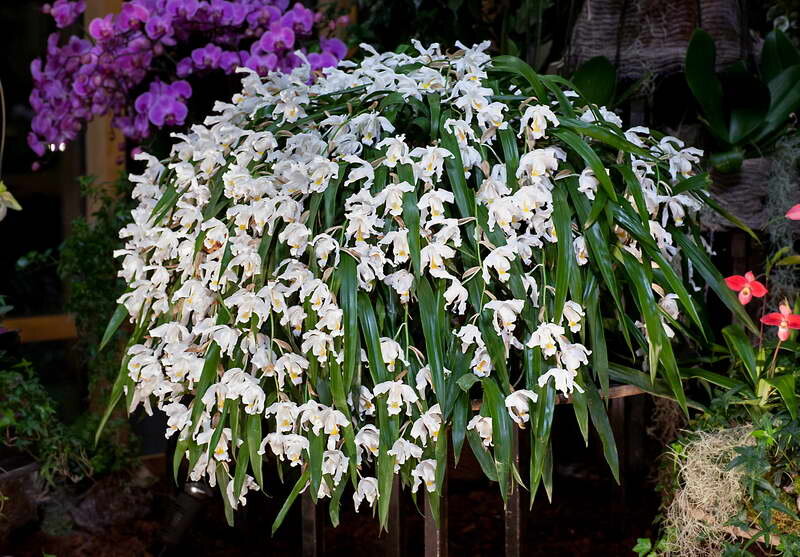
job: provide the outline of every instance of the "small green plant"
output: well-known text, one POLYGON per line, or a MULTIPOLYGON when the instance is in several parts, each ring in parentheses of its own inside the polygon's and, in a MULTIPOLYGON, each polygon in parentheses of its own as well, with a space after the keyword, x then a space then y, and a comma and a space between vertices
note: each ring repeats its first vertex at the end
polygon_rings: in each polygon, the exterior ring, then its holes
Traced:
POLYGON ((124 292, 125 284, 117 275, 119 267, 112 254, 123 246, 118 236, 118 231, 131 221, 130 184, 123 173, 113 184, 98 184, 93 176, 81 178, 82 195, 98 201, 98 207, 91 220, 82 218, 73 221, 71 232, 60 247, 59 274, 64 284, 68 286, 64 308, 74 315, 79 334, 77 347, 88 370, 90 392, 106 388, 113 380, 119 354, 111 350, 101 352, 97 350, 107 320, 113 313, 116 306, 115 300, 124 292))
MULTIPOLYGON (((100 418, 87 415, 70 425, 63 424, 59 418, 55 402, 43 387, 30 363, 24 360, 16 362, 0 351, 0 390, 3 394, 0 404, 0 442, 5 446, 27 454, 38 462, 41 476, 51 485, 65 479, 75 482, 95 475, 119 470, 129 465, 134 454, 129 445, 118 444, 105 440, 96 447, 93 444, 93 433, 100 418)), ((119 425, 115 420, 110 426, 115 428, 119 425)))

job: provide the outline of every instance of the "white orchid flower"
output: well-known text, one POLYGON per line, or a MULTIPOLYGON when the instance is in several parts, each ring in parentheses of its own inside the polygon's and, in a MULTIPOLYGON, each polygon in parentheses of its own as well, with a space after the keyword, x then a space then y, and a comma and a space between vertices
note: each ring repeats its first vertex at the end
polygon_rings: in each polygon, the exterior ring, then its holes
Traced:
POLYGON ((588 256, 588 252, 584 236, 580 235, 574 238, 573 245, 573 249, 575 256, 576 261, 579 266, 585 265, 589 260, 588 256))
POLYGON ((489 376, 493 368, 492 361, 487 349, 484 345, 480 345, 477 349, 470 364, 470 368, 475 375, 482 378, 489 376))
POLYGON ((380 141, 376 146, 378 148, 386 147, 386 152, 385 159, 383 164, 390 168, 394 168, 399 164, 411 164, 412 160, 409 156, 409 148, 405 141, 405 135, 401 134, 394 137, 388 137, 380 141))
POLYGON ((287 433, 293 431, 295 424, 300 412, 298 405, 290 401, 284 402, 275 402, 265 409, 265 417, 275 416, 277 432, 282 433, 287 433))
POLYGON ((544 322, 540 324, 530 337, 526 344, 529 348, 539 347, 545 357, 550 357, 556 354, 557 348, 557 339, 565 333, 564 328, 557 324, 544 322))
POLYGON ((562 365, 567 369, 571 371, 575 371, 582 365, 588 365, 588 356, 592 352, 584 347, 581 343, 570 343, 564 339, 559 341, 560 346, 559 359, 562 365))
POLYGON ((408 270, 401 269, 385 277, 384 282, 395 290, 400 297, 400 301, 404 304, 410 302, 410 291, 414 281, 414 276, 408 270))
POLYGON ((401 216, 403 211, 403 197, 405 193, 414 191, 414 187, 406 181, 387 185, 377 196, 380 204, 384 204, 384 216, 388 213, 394 216, 401 216))
POLYGON ((419 399, 413 388, 400 381, 385 381, 374 386, 373 393, 377 397, 383 394, 388 394, 387 405, 389 415, 397 415, 401 413, 403 404, 405 404, 405 414, 411 416, 411 405, 417 402, 419 399))
POLYGON ((427 386, 433 389, 432 374, 429 366, 424 366, 417 371, 415 378, 415 386, 417 391, 424 400, 426 391, 427 386))
POLYGON ((510 300, 494 300, 485 304, 484 307, 493 311, 494 315, 493 323, 495 330, 499 333, 511 333, 515 328, 517 317, 522 312, 524 305, 524 300, 512 299, 510 300))
POLYGON ((360 465, 362 449, 366 449, 368 458, 370 456, 377 457, 379 448, 379 431, 375 425, 367 424, 360 429, 355 436, 355 442, 358 448, 359 447, 357 460, 360 465))
POLYGON ((322 473, 325 475, 330 475, 335 487, 339 484, 343 476, 347 471, 349 464, 349 458, 340 450, 327 449, 323 454, 322 467, 322 473))
POLYGON ((524 133, 534 139, 539 139, 545 137, 545 133, 548 126, 548 122, 554 126, 559 126, 559 120, 549 107, 545 105, 534 105, 528 107, 523 114, 520 122, 521 128, 518 137, 524 133))
POLYGON ((483 261, 482 270, 482 275, 484 282, 489 283, 491 280, 489 269, 494 269, 497 273, 499 280, 504 283, 508 281, 510 277, 509 270, 512 262, 516 256, 514 251, 510 246, 506 245, 493 249, 486 257, 483 261))
POLYGON ((536 402, 538 398, 538 394, 530 390, 522 389, 513 392, 505 398, 505 405, 511 418, 522 428, 529 420, 529 410, 530 404, 536 402))
POLYGON ((538 378, 538 384, 542 388, 552 376, 555 384, 555 388, 563 394, 568 395, 572 393, 573 389, 577 389, 581 394, 585 391, 574 381, 577 376, 577 372, 562 368, 555 367, 548 370, 538 378))
MULTIPOLYGON (((382 337, 380 340, 380 345, 382 357, 388 371, 393 372, 395 371, 396 361, 399 360, 406 366, 410 364, 405 360, 403 350, 400 344, 392 339, 387 337, 382 337)), ((375 394, 380 394, 376 389, 375 394)))
POLYGON ((436 461, 432 459, 427 459, 420 462, 411 473, 414 480, 412 487, 412 492, 416 493, 420 485, 423 484, 428 492, 434 492, 436 487, 436 461))
POLYGON ((412 438, 419 439, 422 446, 427 446, 429 436, 435 442, 438 438, 439 433, 442 422, 442 416, 439 404, 438 403, 432 406, 415 421, 410 432, 412 438))
POLYGON ((484 347, 484 342, 481 333, 477 326, 470 324, 466 324, 456 331, 453 334, 460 339, 462 346, 462 353, 466 353, 471 345, 475 345, 478 347, 484 347))
POLYGON ((399 472, 402 464, 413 458, 418 459, 423 455, 423 449, 417 445, 401 437, 395 441, 391 449, 387 451, 388 455, 395 457, 395 462, 394 469, 395 473, 399 472))
POLYGON ((577 303, 573 301, 568 301, 564 303, 563 312, 563 318, 566 322, 571 332, 576 333, 581 330, 581 322, 585 314, 583 308, 577 303))
POLYGON ((385 234, 384 238, 380 240, 379 244, 382 245, 391 244, 393 249, 394 265, 399 265, 408 261, 410 250, 408 242, 408 228, 402 228, 398 230, 391 231, 385 234))
POLYGON ((463 287, 462 283, 457 278, 450 276, 451 285, 444 292, 445 303, 445 308, 449 308, 452 305, 459 315, 463 315, 466 310, 466 304, 468 297, 468 293, 467 289, 463 287))
POLYGON ((358 512, 362 502, 365 499, 372 508, 379 495, 377 478, 372 477, 364 477, 361 478, 355 491, 353 497, 356 512, 358 512))
POLYGON ((289 379, 293 385, 301 385, 304 370, 308 369, 310 362, 300 355, 293 353, 287 353, 278 358, 275 364, 275 369, 278 379, 278 387, 282 391, 285 379, 288 374, 289 379))
POLYGON ((467 430, 473 430, 478 433, 485 447, 489 447, 493 446, 493 440, 492 417, 477 415, 471 419, 467 425, 467 430))
POLYGON ((428 267, 430 275, 437 278, 450 278, 445 268, 446 261, 455 257, 456 253, 453 249, 446 245, 433 242, 423 248, 420 252, 420 261, 423 268, 428 267))

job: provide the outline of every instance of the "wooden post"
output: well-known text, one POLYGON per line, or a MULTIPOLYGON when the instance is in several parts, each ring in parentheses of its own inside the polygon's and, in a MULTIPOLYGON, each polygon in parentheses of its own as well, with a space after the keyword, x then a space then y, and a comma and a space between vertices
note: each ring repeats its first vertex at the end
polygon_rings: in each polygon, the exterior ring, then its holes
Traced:
POLYGON ((324 519, 322 516, 321 508, 312 501, 310 487, 302 494, 301 501, 302 529, 301 533, 302 539, 302 557, 321 557, 324 553, 324 519))
POLYGON ((441 496, 439 509, 440 513, 439 522, 438 526, 431 511, 428 501, 428 494, 425 490, 424 502, 425 506, 424 535, 424 557, 447 557, 448 553, 448 537, 447 516, 448 512, 447 489, 448 480, 446 473, 441 496))
POLYGON ((388 531, 383 536, 383 552, 385 557, 400 557, 402 552, 401 514, 400 509, 402 492, 401 491, 400 478, 396 475, 393 480, 392 493, 392 497, 389 505, 388 526, 388 531))
MULTIPOLYGON (((86 175, 95 177, 97 186, 115 181, 120 173, 124 168, 124 150, 119 149, 119 145, 123 140, 121 133, 113 128, 111 114, 97 117, 88 124, 85 137, 85 159, 86 175)), ((87 0, 87 7, 84 16, 84 20, 87 26, 94 18, 104 16, 109 13, 117 13, 121 8, 122 0, 87 0)), ((100 204, 97 199, 91 197, 86 200, 86 216, 91 220, 92 215, 98 210, 100 204)))
MULTIPOLYGON (((521 490, 512 477, 511 484, 511 490, 509 495, 504 517, 505 521, 505 553, 506 557, 520 557, 521 553, 522 520, 521 497, 521 490)), ((512 465, 519 470, 521 436, 519 427, 513 427, 512 432, 512 465)))

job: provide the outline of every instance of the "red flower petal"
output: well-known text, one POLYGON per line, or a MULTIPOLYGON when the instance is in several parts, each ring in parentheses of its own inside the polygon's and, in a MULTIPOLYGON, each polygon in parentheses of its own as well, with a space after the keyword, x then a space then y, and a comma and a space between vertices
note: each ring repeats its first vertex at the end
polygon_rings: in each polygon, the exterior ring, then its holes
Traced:
POLYGON ((788 327, 794 329, 800 329, 800 315, 794 314, 793 314, 789 316, 788 321, 788 327))
POLYGON ((800 220, 800 204, 798 204, 789 209, 789 210, 786 214, 786 218, 790 219, 791 220, 800 220))
POLYGON ((785 318, 781 313, 774 312, 769 314, 764 315, 761 319, 761 322, 767 325, 775 326, 779 326, 785 318))
POLYGON ((757 281, 752 281, 749 286, 750 286, 753 296, 760 298, 764 296, 768 291, 765 286, 761 283, 757 281))
POLYGON ((748 282, 744 276, 738 275, 733 275, 724 279, 728 287, 734 291, 738 291, 745 287, 748 282))

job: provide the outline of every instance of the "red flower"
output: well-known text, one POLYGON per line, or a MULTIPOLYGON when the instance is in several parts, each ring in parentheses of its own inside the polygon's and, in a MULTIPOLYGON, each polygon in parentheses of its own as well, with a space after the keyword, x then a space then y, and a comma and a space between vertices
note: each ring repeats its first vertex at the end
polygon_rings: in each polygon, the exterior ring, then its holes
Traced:
POLYGON ((785 300, 779 307, 780 313, 771 313, 766 315, 761 318, 761 322, 767 325, 778 326, 778 338, 782 341, 786 341, 789 337, 789 329, 800 329, 800 315, 792 314, 791 309, 785 300))
POLYGON ((741 304, 745 305, 750 302, 753 296, 760 298, 764 296, 767 292, 765 286, 756 280, 752 272, 748 271, 744 276, 738 275, 734 275, 726 278, 725 281, 728 287, 733 290, 739 292, 738 297, 741 304))
POLYGON ((792 220, 800 220, 800 204, 798 204, 789 209, 789 210, 786 214, 786 218, 792 220))

